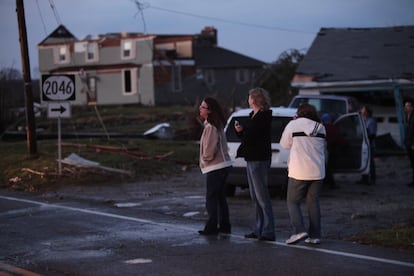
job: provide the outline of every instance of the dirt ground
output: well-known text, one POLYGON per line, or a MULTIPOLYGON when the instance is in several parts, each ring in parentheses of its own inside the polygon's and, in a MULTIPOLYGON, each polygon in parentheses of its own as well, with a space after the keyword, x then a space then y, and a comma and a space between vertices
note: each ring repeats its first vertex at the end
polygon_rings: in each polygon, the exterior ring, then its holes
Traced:
MULTIPOLYGON (((377 184, 368 186, 355 183, 362 177, 358 174, 337 174, 335 177, 338 187, 337 189, 324 188, 321 194, 322 233, 323 238, 349 240, 355 235, 361 233, 371 230, 389 228, 396 224, 414 223, 414 188, 405 185, 411 180, 411 171, 408 160, 405 156, 389 156, 376 158, 377 176, 377 184)), ((272 200, 275 216, 276 230, 276 234, 280 236, 288 236, 291 230, 285 199, 275 198, 272 200)), ((230 205, 236 217, 233 216, 233 222, 239 220, 234 209, 239 208, 242 203, 238 200, 236 194, 236 198, 230 199, 230 205)), ((239 192, 239 196, 248 200, 248 191, 239 192)), ((250 214, 250 222, 254 221, 253 206, 251 206, 250 214)), ((304 215, 306 215, 306 209, 303 207, 304 215)), ((239 223, 243 223, 242 219, 239 223)))
MULTIPOLYGON (((414 188, 405 185, 411 180, 411 170, 406 156, 385 156, 376 158, 377 174, 377 185, 368 186, 355 183, 361 178, 359 174, 339 174, 335 176, 339 189, 324 188, 321 195, 322 229, 323 239, 330 239, 349 240, 356 234, 376 229, 388 228, 396 224, 413 223, 414 219, 414 188)), ((45 196, 74 197, 107 202, 118 204, 132 202, 138 203, 135 208, 145 209, 170 216, 187 217, 192 220, 199 221, 201 229, 206 218, 204 203, 205 188, 204 179, 198 168, 193 168, 181 174, 173 177, 163 177, 149 181, 133 183, 124 183, 105 187, 97 186, 70 186, 62 187, 56 191, 43 194, 45 196)), ((228 199, 233 227, 233 232, 240 234, 249 232, 254 221, 254 208, 250 199, 248 190, 238 190, 235 196, 228 199)), ((277 240, 284 240, 292 233, 285 200, 276 196, 272 201, 275 219, 277 240)))

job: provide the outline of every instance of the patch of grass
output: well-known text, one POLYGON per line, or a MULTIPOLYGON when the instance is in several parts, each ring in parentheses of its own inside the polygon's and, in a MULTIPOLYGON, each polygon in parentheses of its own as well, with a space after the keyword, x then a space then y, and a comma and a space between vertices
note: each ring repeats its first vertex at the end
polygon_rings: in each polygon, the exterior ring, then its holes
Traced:
POLYGON ((382 229, 364 232, 351 238, 351 240, 364 244, 377 246, 394 248, 407 251, 414 252, 414 225, 398 224, 388 229, 382 229))
MULTIPOLYGON (((177 173, 189 166, 198 166, 198 146, 195 141, 199 139, 201 126, 197 118, 196 108, 188 106, 152 107, 130 105, 126 106, 107 106, 96 108, 91 106, 79 107, 72 107, 72 118, 61 120, 62 134, 70 132, 91 133, 128 133, 141 134, 150 128, 160 123, 169 123, 177 136, 174 140, 143 139, 137 138, 83 139, 62 139, 62 159, 73 152, 85 159, 97 162, 103 166, 124 170, 132 173, 127 175, 89 168, 78 168, 62 164, 62 174, 58 175, 58 151, 57 140, 37 140, 38 154, 35 158, 28 158, 26 141, 0 141, 0 150, 2 154, 0 161, 0 187, 28 190, 34 190, 44 188, 51 188, 55 185, 74 184, 83 185, 117 183, 121 181, 136 181, 161 176, 166 176, 177 173)), ((44 113, 40 118, 36 118, 36 127, 40 128, 49 133, 57 133, 57 119, 48 119, 44 113)))
POLYGON ((116 183, 124 181, 136 181, 156 177, 176 174, 189 167, 198 166, 198 146, 196 142, 186 141, 133 139, 125 140, 109 140, 89 139, 78 141, 69 140, 62 143, 62 159, 74 153, 84 158, 98 163, 103 166, 127 171, 132 174, 127 175, 94 168, 78 168, 70 165, 62 164, 62 172, 59 176, 58 163, 58 147, 56 141, 46 140, 38 141, 38 156, 34 158, 28 158, 25 142, 0 142, 0 149, 2 156, 0 167, 2 173, 0 181, 1 187, 25 190, 49 189, 56 185, 74 184, 79 185, 94 185, 116 183))
MULTIPOLYGON (((140 134, 159 123, 168 122, 179 134, 189 130, 188 126, 193 125, 198 115, 197 109, 191 106, 148 107, 133 105, 125 106, 110 106, 96 107, 92 106, 76 107, 72 107, 72 118, 61 120, 61 124, 62 132, 103 132, 103 124, 108 132, 116 132, 140 134)), ((46 118, 46 113, 41 118, 37 118, 36 126, 50 132, 57 132, 57 121, 46 118)))

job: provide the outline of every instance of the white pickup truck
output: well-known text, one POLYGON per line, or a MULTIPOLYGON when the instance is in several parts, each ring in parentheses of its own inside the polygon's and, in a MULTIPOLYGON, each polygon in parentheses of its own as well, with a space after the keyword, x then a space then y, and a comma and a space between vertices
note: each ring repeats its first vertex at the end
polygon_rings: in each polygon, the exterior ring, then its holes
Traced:
MULTIPOLYGON (((368 138, 364 121, 358 111, 359 107, 356 102, 351 98, 340 96, 333 96, 315 95, 305 96, 301 95, 293 98, 288 108, 272 108, 273 113, 272 130, 272 159, 269 180, 269 188, 272 195, 276 195, 278 191, 285 191, 287 183, 287 161, 289 154, 288 150, 283 149, 279 144, 280 137, 287 123, 293 118, 296 113, 297 107, 302 103, 307 102, 315 106, 320 113, 329 113, 334 120, 334 125, 339 128, 344 142, 343 146, 339 148, 338 160, 335 161, 334 171, 338 173, 359 173, 364 174, 369 172, 370 156, 370 151, 368 138)), ((233 161, 233 167, 229 175, 227 182, 227 196, 234 196, 237 187, 244 188, 248 188, 246 172, 246 162, 241 158, 235 158, 237 150, 240 144, 241 140, 236 134, 233 127, 236 120, 243 125, 247 124, 249 117, 250 109, 244 109, 235 112, 229 116, 225 130, 228 143, 230 156, 233 161)))

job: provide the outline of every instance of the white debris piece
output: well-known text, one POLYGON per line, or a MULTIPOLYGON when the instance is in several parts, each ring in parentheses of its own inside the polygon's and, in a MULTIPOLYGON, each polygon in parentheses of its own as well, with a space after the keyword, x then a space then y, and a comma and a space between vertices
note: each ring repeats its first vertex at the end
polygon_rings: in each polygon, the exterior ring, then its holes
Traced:
POLYGON ((84 167, 82 168, 88 167, 92 167, 102 169, 108 171, 125 174, 129 175, 133 174, 130 172, 125 170, 108 167, 100 165, 100 163, 94 161, 88 160, 74 153, 72 153, 67 157, 60 161, 65 164, 74 166, 79 167, 84 167))

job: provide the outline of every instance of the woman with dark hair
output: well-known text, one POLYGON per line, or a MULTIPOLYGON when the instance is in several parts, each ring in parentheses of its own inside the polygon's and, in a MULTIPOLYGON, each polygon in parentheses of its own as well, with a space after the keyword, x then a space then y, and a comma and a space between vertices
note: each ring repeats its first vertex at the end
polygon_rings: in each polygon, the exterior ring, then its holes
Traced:
POLYGON ((253 232, 244 236, 247 238, 252 238, 267 241, 275 241, 275 236, 274 221, 270 195, 268 188, 268 178, 271 162, 271 134, 272 112, 270 108, 270 98, 268 92, 261 88, 254 88, 249 91, 248 103, 252 111, 249 115, 250 119, 245 127, 239 124, 234 125, 237 134, 243 139, 237 151, 237 157, 244 157, 247 164, 246 168, 250 194, 253 201, 256 206, 256 221, 253 232))
POLYGON ((203 230, 198 231, 200 235, 217 235, 219 232, 227 234, 231 234, 231 226, 229 216, 229 211, 225 191, 226 179, 232 164, 231 160, 228 153, 227 141, 224 132, 224 128, 226 121, 223 111, 218 102, 213 98, 208 97, 203 100, 199 107, 199 114, 204 123, 204 127, 200 141, 200 158, 199 163, 202 173, 206 175, 206 207, 208 215, 208 219, 203 230))
POLYGON ((288 164, 288 177, 287 206, 294 234, 285 242, 288 244, 293 244, 305 239, 306 243, 319 244, 321 235, 319 196, 325 174, 326 130, 320 119, 314 106, 304 103, 297 109, 297 118, 289 122, 284 130, 280 141, 280 145, 285 148, 290 150, 290 154, 288 164), (301 204, 304 199, 306 199, 309 221, 309 226, 307 231, 304 225, 301 204))

